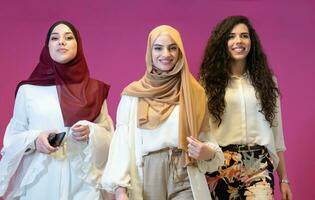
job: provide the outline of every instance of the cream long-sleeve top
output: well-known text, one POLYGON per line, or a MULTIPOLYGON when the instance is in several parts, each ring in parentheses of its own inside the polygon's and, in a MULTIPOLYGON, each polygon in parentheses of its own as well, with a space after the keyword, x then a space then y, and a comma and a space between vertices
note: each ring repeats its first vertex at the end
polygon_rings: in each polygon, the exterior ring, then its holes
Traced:
POLYGON ((260 112, 261 108, 260 102, 255 93, 255 90, 247 73, 243 74, 245 75, 238 77, 233 75, 228 86, 226 89, 225 99, 226 105, 224 113, 222 117, 222 122, 218 128, 217 124, 210 118, 210 123, 211 131, 216 139, 220 146, 226 146, 232 144, 256 144, 266 146, 274 162, 275 168, 276 170, 279 160, 277 152, 286 150, 284 142, 282 124, 280 102, 278 97, 277 102, 276 114, 274 120, 274 125, 272 128, 267 120, 266 122, 265 116, 260 112))
POLYGON ((107 109, 106 102, 103 103, 102 109, 97 119, 93 122, 83 120, 79 121, 75 124, 88 125, 90 130, 89 142, 78 142, 71 138, 72 132, 70 126, 65 128, 57 93, 56 86, 44 86, 22 85, 19 89, 16 97, 13 116, 8 125, 4 137, 4 145, 2 151, 2 158, 0 162, 0 196, 4 196, 7 199, 23 199, 32 200, 36 199, 55 200, 74 200, 89 199, 96 200, 101 199, 100 181, 106 162, 110 143, 113 131, 112 121, 108 114, 107 109), (63 144, 56 153, 46 154, 35 151, 31 153, 25 153, 26 149, 31 147, 38 135, 42 132, 50 130, 65 131, 66 135, 63 144))
MULTIPOLYGON (((142 187, 143 181, 142 166, 142 157, 150 152, 162 149, 168 147, 178 147, 179 106, 176 106, 166 121, 157 128, 152 130, 137 128, 137 112, 138 98, 123 95, 120 101, 117 112, 116 128, 110 148, 108 160, 102 179, 102 186, 108 191, 114 193, 119 186, 128 188, 130 199, 137 200, 142 200, 142 187)), ((199 161, 197 162, 200 172, 205 173, 206 171, 210 172, 218 170, 218 167, 222 165, 224 160, 222 152, 215 140, 210 134, 210 132, 200 133, 198 139, 204 142, 216 151, 215 157, 210 161, 199 161)))

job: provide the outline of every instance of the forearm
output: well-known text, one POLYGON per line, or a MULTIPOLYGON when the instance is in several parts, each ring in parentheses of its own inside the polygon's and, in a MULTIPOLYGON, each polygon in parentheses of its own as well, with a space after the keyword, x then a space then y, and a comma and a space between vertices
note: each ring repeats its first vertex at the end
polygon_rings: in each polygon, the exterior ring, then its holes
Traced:
POLYGON ((115 192, 115 198, 118 199, 128 199, 127 190, 127 188, 123 187, 118 187, 115 192))
POLYGON ((278 151, 280 152, 277 152, 279 159, 279 163, 277 168, 277 172, 279 177, 279 180, 288 179, 288 177, 285 164, 284 152, 282 151, 278 151))
POLYGON ((279 157, 279 164, 277 169, 278 177, 279 175, 280 185, 280 190, 282 194, 282 199, 285 200, 292 200, 292 194, 289 183, 288 178, 287 171, 286 171, 284 155, 283 151, 281 151, 277 153, 279 157))

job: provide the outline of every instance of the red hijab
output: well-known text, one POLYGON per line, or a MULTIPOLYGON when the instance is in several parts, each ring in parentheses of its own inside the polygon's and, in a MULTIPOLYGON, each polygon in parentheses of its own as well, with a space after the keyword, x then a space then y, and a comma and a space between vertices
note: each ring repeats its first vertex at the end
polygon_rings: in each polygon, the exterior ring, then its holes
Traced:
POLYGON ((90 78, 88 69, 82 47, 82 42, 79 33, 70 22, 62 21, 58 21, 50 27, 47 36, 45 45, 42 50, 40 57, 40 60, 36 67, 28 79, 20 82, 17 86, 16 93, 21 85, 26 84, 45 86, 56 85, 60 104, 65 126, 71 126, 79 120, 83 120, 94 121, 99 114, 104 101, 107 97, 110 86, 100 81, 90 78), (75 58, 66 64, 61 64, 54 61, 50 55, 48 46, 50 35, 54 28, 60 24, 64 24, 70 28, 74 35, 77 42, 77 54, 75 58))

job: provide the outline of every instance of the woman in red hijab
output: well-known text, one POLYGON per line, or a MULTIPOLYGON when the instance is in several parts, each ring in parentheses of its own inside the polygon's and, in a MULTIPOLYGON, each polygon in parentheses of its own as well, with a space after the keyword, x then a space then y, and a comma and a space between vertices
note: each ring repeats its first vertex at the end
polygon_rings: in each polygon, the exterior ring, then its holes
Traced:
POLYGON ((90 78, 88 69, 82 49, 82 44, 79 32, 69 22, 59 21, 52 25, 48 32, 45 45, 41 53, 40 61, 28 79, 19 83, 16 90, 16 98, 13 116, 8 126, 5 134, 0 165, 0 195, 8 199, 43 199, 47 200, 66 199, 102 199, 101 191, 97 189, 107 158, 107 153, 113 130, 112 121, 108 114, 106 102, 109 86, 103 82, 90 78), (60 132, 65 132, 65 137, 59 146, 50 141, 51 136, 61 136, 60 132))

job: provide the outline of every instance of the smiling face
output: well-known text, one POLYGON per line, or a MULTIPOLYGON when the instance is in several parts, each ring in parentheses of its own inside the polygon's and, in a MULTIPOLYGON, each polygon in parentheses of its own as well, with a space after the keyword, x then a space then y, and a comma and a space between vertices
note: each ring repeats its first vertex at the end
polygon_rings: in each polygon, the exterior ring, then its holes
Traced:
POLYGON ((165 33, 161 33, 156 39, 153 44, 152 51, 152 58, 153 66, 154 66, 162 71, 171 71, 177 62, 179 57, 179 49, 177 45, 173 39, 171 38, 169 34, 165 33))
POLYGON ((233 61, 242 61, 242 62, 246 61, 246 58, 250 50, 251 45, 251 41, 249 33, 248 28, 246 25, 241 23, 242 24, 239 24, 235 25, 229 35, 229 38, 227 44, 228 52, 233 61))
POLYGON ((54 61, 58 63, 63 64, 67 63, 74 59, 77 53, 77 42, 73 33, 69 27, 64 24, 60 24, 55 27, 51 33, 48 44, 49 52, 51 57, 54 61))

